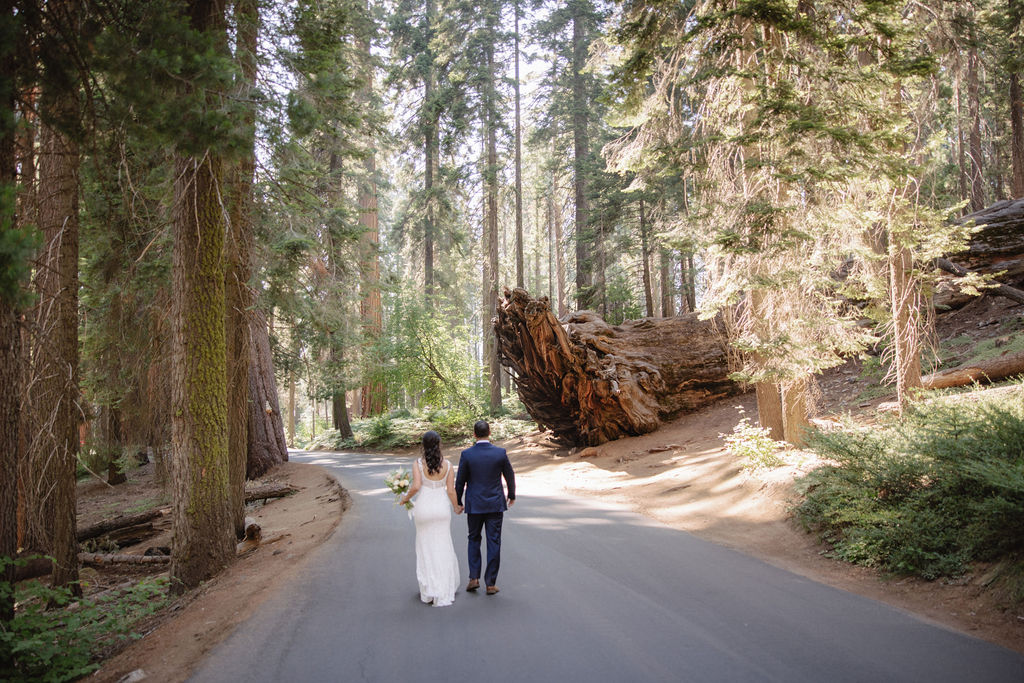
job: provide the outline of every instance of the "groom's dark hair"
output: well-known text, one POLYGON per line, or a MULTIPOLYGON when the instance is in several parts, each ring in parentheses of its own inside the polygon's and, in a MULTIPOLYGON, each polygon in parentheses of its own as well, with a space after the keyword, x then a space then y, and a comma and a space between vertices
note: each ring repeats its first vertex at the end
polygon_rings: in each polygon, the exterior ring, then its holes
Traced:
POLYGON ((482 439, 488 437, 490 434, 490 428, 489 423, 483 420, 479 420, 474 425, 474 433, 477 439, 482 439))

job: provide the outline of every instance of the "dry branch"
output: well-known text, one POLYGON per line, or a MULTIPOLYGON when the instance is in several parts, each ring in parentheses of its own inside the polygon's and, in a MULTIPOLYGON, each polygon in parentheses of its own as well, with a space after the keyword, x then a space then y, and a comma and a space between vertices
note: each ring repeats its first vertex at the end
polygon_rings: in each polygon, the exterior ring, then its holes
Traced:
POLYGON ((712 324, 690 313, 663 319, 647 318, 612 327, 589 310, 575 313, 563 324, 551 313, 547 298, 532 299, 524 289, 505 290, 504 300, 499 303, 495 329, 500 360, 515 375, 518 394, 533 418, 562 442, 572 445, 596 445, 622 437, 652 432, 664 419, 704 407, 720 398, 740 391, 740 386, 728 378, 727 346, 712 324))
POLYGON ((922 378, 922 384, 924 389, 937 389, 962 386, 975 382, 994 381, 1015 375, 1024 373, 1024 350, 1013 353, 1007 353, 997 357, 931 374, 922 378))
POLYGON ((245 503, 272 498, 284 497, 297 492, 297 488, 287 485, 269 485, 250 490, 245 492, 245 503))

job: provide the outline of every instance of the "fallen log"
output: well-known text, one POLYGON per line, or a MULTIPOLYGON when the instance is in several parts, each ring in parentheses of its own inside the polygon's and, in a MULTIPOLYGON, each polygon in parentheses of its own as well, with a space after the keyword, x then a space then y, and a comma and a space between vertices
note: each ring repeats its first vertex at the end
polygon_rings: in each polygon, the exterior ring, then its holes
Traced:
POLYGON ((160 532, 152 523, 146 523, 116 530, 106 534, 106 538, 115 543, 119 548, 123 548, 138 544, 160 532))
POLYGON ((994 381, 1008 377, 1024 373, 1024 350, 1012 353, 1006 353, 1000 356, 938 372, 922 377, 922 386, 926 389, 940 389, 967 385, 976 382, 994 381))
POLYGON ((998 261, 1024 253, 1024 198, 1000 201, 959 219, 960 223, 972 222, 980 228, 972 236, 967 250, 956 256, 958 261, 968 261, 974 267, 998 261))
POLYGON ((166 509, 156 509, 133 515, 121 516, 94 524, 78 528, 76 532, 77 540, 81 542, 127 527, 135 526, 149 522, 165 514, 166 509))
MULTIPOLYGON (((1024 304, 1024 291, 1018 289, 1001 283, 996 283, 995 285, 986 289, 985 291, 990 291, 1012 300, 1018 303, 1024 304)), ((970 271, 944 258, 937 258, 935 261, 937 267, 944 271, 960 277, 964 277, 970 274, 970 271)))
POLYGON ((15 565, 13 581, 18 582, 47 575, 51 573, 53 568, 52 560, 46 557, 34 557, 27 559, 18 557, 19 560, 23 560, 23 564, 15 565))
POLYGON ((622 437, 652 432, 666 419, 685 412, 691 412, 742 389, 729 378, 727 345, 711 322, 699 320, 694 313, 661 319, 647 318, 612 326, 590 311, 575 312, 563 325, 552 313, 546 297, 534 299, 523 289, 511 290, 505 290, 494 324, 500 361, 513 374, 519 395, 530 415, 559 441, 569 445, 596 445, 622 437))
POLYGON ((155 555, 113 554, 83 553, 78 554, 80 563, 87 565, 101 566, 115 564, 161 564, 170 563, 171 556, 155 555))
POLYGON ((274 498, 284 497, 297 492, 297 488, 287 485, 269 485, 246 491, 245 494, 245 503, 274 498))

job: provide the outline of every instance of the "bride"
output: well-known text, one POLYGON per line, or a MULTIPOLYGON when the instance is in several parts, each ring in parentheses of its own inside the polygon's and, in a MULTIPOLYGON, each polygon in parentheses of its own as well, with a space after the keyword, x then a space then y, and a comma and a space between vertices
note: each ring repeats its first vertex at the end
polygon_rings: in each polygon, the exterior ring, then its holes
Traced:
POLYGON ((421 600, 439 606, 452 605, 460 578, 458 565, 450 530, 451 510, 458 507, 454 487, 454 472, 449 462, 442 457, 440 447, 440 437, 436 431, 428 431, 422 437, 423 457, 416 460, 413 466, 413 481, 409 490, 400 502, 404 504, 418 494, 412 511, 416 528, 416 568, 421 600))

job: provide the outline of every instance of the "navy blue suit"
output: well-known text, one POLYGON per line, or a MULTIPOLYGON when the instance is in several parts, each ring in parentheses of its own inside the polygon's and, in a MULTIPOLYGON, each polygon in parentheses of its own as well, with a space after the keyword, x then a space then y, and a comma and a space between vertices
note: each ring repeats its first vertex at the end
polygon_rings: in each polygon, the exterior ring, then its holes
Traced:
POLYGON ((486 441, 478 441, 474 446, 462 451, 455 484, 456 495, 459 505, 463 505, 464 491, 469 535, 468 558, 470 579, 479 579, 481 570, 481 531, 486 527, 487 545, 487 565, 485 577, 485 586, 494 586, 500 563, 501 530, 504 512, 507 508, 506 495, 501 482, 503 477, 507 486, 507 499, 515 500, 515 480, 513 470, 505 450, 486 441))

